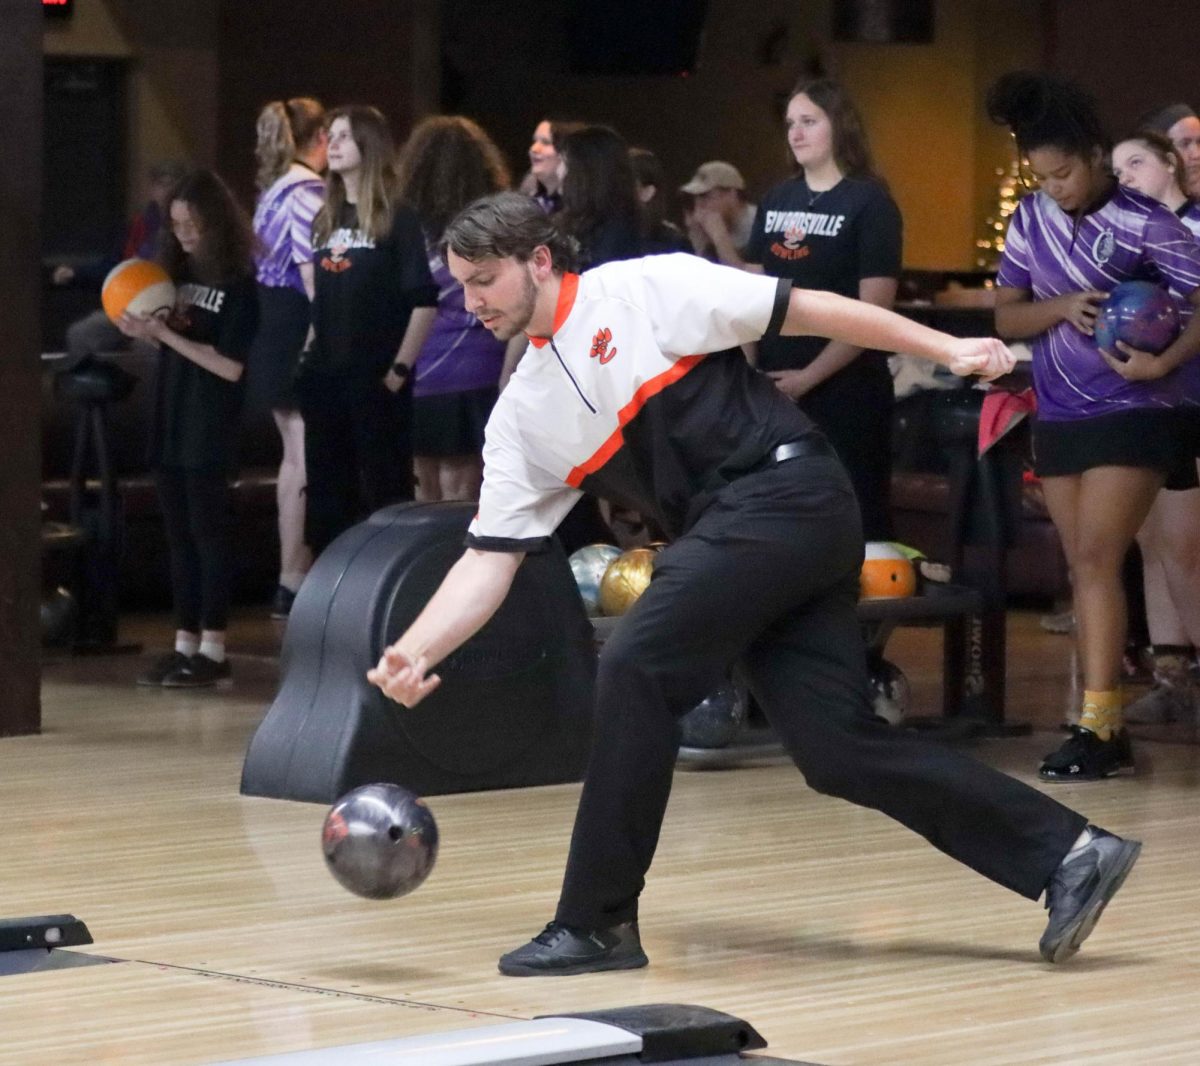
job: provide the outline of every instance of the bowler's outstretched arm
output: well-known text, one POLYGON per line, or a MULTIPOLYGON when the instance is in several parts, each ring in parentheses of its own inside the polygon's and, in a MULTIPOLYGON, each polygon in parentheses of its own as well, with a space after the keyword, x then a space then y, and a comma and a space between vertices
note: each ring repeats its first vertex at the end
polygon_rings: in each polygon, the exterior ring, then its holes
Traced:
POLYGON ((815 335, 846 342, 864 348, 907 353, 927 358, 961 376, 976 374, 987 380, 1011 372, 1016 359, 1002 342, 994 338, 956 338, 913 321, 891 311, 865 302, 818 290, 792 289, 780 333, 784 335, 815 335))
POLYGON ((467 641, 490 619, 506 597, 525 553, 468 550, 454 565, 417 619, 396 642, 385 650, 377 667, 367 673, 368 680, 397 702, 412 708, 441 683, 437 675, 426 676, 427 671, 467 641))

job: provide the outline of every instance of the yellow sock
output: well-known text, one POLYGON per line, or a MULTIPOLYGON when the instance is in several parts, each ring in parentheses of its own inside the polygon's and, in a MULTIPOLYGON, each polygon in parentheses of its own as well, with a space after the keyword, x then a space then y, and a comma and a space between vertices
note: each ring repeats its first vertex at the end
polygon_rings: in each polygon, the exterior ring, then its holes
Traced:
POLYGON ((1123 699, 1121 688, 1104 691, 1085 690, 1079 722, 1080 726, 1093 732, 1103 741, 1111 740, 1113 734, 1121 727, 1123 699))

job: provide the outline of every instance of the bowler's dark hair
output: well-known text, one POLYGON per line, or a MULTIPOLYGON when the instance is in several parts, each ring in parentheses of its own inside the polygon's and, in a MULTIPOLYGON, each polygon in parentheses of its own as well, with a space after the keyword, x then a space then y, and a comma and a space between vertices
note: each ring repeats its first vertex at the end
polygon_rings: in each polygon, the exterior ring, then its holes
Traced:
POLYGON ((172 190, 168 204, 168 219, 163 224, 160 261, 172 279, 178 281, 189 273, 199 282, 225 283, 254 274, 255 239, 250 220, 223 181, 212 171, 199 169, 184 177, 172 190), (200 234, 199 246, 190 263, 171 227, 169 207, 176 202, 186 203, 198 226, 200 234))
POLYGON ((1043 147, 1054 147, 1065 153, 1087 159, 1098 147, 1103 154, 1111 150, 1111 140, 1099 116, 1093 99, 1076 84, 1041 73, 1018 71, 1002 75, 987 93, 986 109, 993 122, 1010 127, 1021 155, 1043 147))
POLYGON ((556 272, 573 271, 577 265, 578 245, 574 238, 561 232, 534 200, 520 193, 506 191, 483 197, 472 202, 451 221, 445 232, 446 246, 458 256, 472 262, 490 258, 513 258, 526 263, 538 246, 548 247, 556 272))

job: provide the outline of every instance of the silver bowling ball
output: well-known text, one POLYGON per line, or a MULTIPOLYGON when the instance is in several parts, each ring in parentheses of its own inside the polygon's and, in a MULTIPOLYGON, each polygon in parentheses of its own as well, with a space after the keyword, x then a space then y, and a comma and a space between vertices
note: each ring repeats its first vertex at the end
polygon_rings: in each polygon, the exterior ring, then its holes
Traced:
POLYGON ((622 554, 620 548, 607 544, 592 544, 579 549, 569 556, 569 563, 586 610, 589 616, 597 616, 601 614, 599 600, 601 582, 609 565, 622 554))
POLYGON ((336 880, 349 891, 365 898, 379 900, 396 898, 412 892, 424 882, 434 866, 438 848, 438 831, 433 815, 422 799, 399 786, 381 783, 359 787, 339 799, 326 816, 322 832, 322 851, 327 865, 336 880))
POLYGON ((680 742, 682 747, 709 749, 726 747, 733 741, 741 730, 747 716, 747 701, 745 693, 728 680, 680 719, 680 742))

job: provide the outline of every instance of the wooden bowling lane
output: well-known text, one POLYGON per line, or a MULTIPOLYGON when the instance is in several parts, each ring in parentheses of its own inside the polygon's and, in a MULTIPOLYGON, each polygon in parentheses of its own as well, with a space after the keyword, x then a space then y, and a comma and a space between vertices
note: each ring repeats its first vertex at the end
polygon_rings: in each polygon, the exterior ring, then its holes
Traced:
POLYGON ((19 979, 7 978, 0 997, 0 1063, 16 1066, 163 1066, 170 1063, 203 1063, 392 1038, 399 1032, 416 1035, 495 1024, 504 1019, 334 990, 296 987, 133 962, 32 975, 19 979))
MULTIPOLYGON (((445 1030, 543 1014, 649 1002, 698 1003, 743 1016, 764 1034, 774 1055, 826 1063, 1181 1063, 1200 1060, 1200 923, 1195 923, 1200 863, 1199 749, 1186 745, 1142 745, 1147 772, 1133 779, 1054 790, 1103 825, 1146 840, 1144 857, 1079 957, 1063 968, 1048 967, 1036 955, 1044 911, 960 868, 881 816, 811 793, 788 766, 678 774, 659 853, 643 903, 643 936, 652 965, 645 971, 555 980, 500 978, 496 956, 536 932, 552 913, 578 790, 574 785, 431 798, 443 840, 438 866, 417 894, 378 904, 347 895, 325 872, 318 847, 323 807, 240 797, 237 788, 243 747, 272 693, 274 666, 267 660, 241 660, 232 692, 173 695, 132 689, 133 660, 65 661, 46 670, 44 736, 0 741, 0 796, 7 822, 0 840, 0 914, 75 913, 89 922, 97 953, 133 962, 0 979, 0 1063, 192 1063, 445 1030)), ((1040 634, 1033 616, 1013 618, 1010 675, 1015 713, 1048 730, 1065 701, 1065 640, 1040 634)), ((911 674, 918 699, 936 701, 937 636, 920 630, 897 634, 890 655, 911 674)), ((979 750, 989 761, 1026 777, 1058 737, 1046 731, 1030 739, 990 742, 979 750)))

